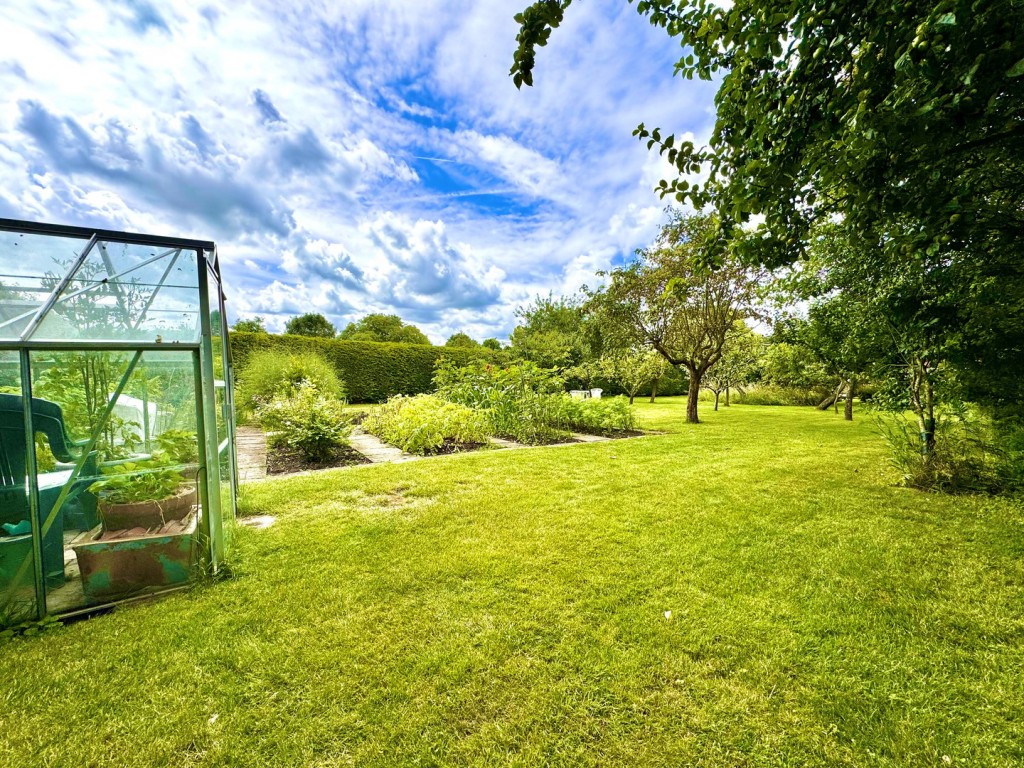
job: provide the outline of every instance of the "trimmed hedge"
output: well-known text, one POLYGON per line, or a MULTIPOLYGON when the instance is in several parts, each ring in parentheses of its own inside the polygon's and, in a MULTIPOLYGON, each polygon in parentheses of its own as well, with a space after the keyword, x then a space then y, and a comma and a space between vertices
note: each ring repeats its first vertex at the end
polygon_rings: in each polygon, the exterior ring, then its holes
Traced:
POLYGON ((481 359, 492 362, 495 352, 485 348, 472 349, 383 342, 361 342, 300 336, 237 332, 231 331, 229 339, 235 371, 242 371, 249 356, 256 350, 274 349, 291 353, 306 351, 315 352, 326 359, 334 366, 345 385, 349 403, 370 403, 383 402, 396 394, 413 395, 432 392, 434 388, 432 380, 436 360, 442 357, 452 360, 459 367, 481 359))

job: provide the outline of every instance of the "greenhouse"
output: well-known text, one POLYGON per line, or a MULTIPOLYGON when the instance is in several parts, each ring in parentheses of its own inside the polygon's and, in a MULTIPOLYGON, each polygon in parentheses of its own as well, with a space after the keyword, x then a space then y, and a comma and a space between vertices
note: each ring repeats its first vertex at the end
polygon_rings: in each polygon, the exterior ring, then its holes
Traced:
POLYGON ((121 601, 175 589, 222 570, 234 513, 237 482, 230 359, 217 252, 213 242, 0 220, 0 627, 51 615, 90 612, 121 601))

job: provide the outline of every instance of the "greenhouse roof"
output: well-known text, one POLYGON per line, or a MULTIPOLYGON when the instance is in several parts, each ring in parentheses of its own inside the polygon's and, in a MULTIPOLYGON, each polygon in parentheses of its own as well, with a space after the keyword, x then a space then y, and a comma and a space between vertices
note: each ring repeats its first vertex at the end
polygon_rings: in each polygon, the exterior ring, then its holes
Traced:
POLYGON ((208 283, 220 284, 215 244, 211 241, 149 235, 108 230, 0 219, 0 346, 90 346, 199 344, 202 296, 208 283))
POLYGON ((95 235, 100 240, 115 242, 129 242, 144 245, 162 245, 192 249, 211 250, 215 249, 215 243, 211 241, 174 237, 167 237, 94 228, 41 223, 12 219, 0 218, 0 230, 36 234, 46 234, 87 239, 95 235))

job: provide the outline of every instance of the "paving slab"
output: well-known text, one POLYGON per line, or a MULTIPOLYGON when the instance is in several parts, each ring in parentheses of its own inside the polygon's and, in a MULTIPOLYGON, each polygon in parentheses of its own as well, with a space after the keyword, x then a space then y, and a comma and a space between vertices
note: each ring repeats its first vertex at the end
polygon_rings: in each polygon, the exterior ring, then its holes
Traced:
POLYGON ((526 448, 531 447, 524 444, 502 438, 492 437, 490 439, 491 443, 499 448, 506 449, 513 449, 526 448))
POLYGON ((357 429, 349 438, 350 446, 365 456, 373 463, 399 463, 417 459, 421 457, 406 453, 399 449, 385 443, 375 436, 357 429))
POLYGON ((267 476, 267 451, 266 436, 262 430, 256 427, 248 426, 239 426, 236 430, 236 448, 239 477, 240 482, 245 482, 263 479, 267 476))

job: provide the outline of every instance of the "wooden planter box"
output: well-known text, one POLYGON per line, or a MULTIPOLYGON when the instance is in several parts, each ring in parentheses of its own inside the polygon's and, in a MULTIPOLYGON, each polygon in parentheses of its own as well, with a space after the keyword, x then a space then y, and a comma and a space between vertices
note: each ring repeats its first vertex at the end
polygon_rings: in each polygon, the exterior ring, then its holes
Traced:
POLYGON ((119 504, 112 504, 100 500, 98 507, 102 526, 105 531, 113 531, 136 528, 150 529, 172 521, 182 520, 191 513, 197 502, 197 488, 193 485, 181 489, 175 496, 165 499, 119 504))
POLYGON ((71 544, 77 559, 86 600, 90 603, 104 602, 166 587, 187 583, 192 575, 197 517, 193 514, 183 520, 172 521, 148 530, 141 528, 108 532, 99 526, 77 537, 71 544))

